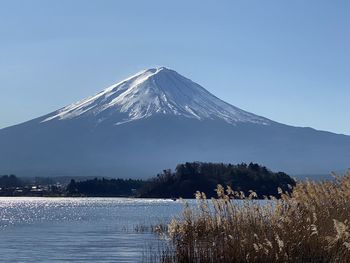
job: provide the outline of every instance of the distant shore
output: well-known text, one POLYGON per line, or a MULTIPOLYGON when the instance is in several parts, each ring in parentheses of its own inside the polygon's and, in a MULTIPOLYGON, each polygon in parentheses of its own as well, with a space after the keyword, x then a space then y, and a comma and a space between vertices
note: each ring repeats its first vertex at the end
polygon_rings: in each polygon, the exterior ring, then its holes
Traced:
POLYGON ((67 177, 61 178, 20 178, 14 175, 8 175, 0 176, 0 196, 67 197, 119 197, 173 199, 182 198, 194 198, 197 190, 204 192, 208 198, 216 196, 215 187, 220 184, 231 187, 244 195, 249 195, 251 190, 256 193, 256 199, 261 199, 273 197, 278 198, 280 194, 278 190, 288 191, 295 185, 295 181, 288 175, 282 172, 273 172, 264 166, 254 163, 229 164, 219 163, 187 162, 177 166, 174 172, 169 169, 165 170, 156 176, 147 180, 136 179, 106 178, 84 178, 68 179, 67 177))

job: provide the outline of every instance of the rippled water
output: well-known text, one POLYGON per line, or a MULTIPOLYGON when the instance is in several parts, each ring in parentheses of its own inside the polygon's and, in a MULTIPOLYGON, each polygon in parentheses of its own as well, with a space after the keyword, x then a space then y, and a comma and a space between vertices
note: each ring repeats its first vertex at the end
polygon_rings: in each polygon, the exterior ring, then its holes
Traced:
POLYGON ((143 225, 150 225, 169 221, 171 217, 180 213, 183 207, 183 202, 168 200, 114 198, 0 198, 0 262, 7 262, 133 262, 142 262, 149 251, 158 249, 161 241, 153 234, 149 232, 138 233, 134 231, 136 226, 143 225))

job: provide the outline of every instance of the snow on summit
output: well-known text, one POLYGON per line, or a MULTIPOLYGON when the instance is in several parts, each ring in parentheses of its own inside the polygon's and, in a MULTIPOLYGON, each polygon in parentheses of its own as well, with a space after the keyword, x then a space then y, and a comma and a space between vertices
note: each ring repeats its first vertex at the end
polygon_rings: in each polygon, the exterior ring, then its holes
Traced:
POLYGON ((177 73, 176 71, 163 67, 158 67, 145 70, 122 81, 107 88, 96 95, 65 107, 47 116, 42 122, 88 117, 96 118, 96 122, 102 122, 108 119, 113 121, 116 125, 120 125, 124 123, 150 117, 156 115, 173 115, 201 120, 207 119, 218 120, 222 120, 228 123, 233 124, 241 122, 253 123, 267 125, 273 122, 267 119, 242 110, 227 103, 217 98, 199 85, 177 73))

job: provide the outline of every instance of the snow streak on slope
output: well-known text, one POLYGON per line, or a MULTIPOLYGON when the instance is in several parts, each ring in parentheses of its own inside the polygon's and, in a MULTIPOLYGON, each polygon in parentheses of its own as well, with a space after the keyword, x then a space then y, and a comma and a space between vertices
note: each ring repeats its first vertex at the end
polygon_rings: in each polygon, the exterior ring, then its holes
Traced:
POLYGON ((233 106, 217 98, 199 85, 184 77, 174 71, 161 66, 160 68, 154 68, 143 71, 127 79, 109 87, 95 96, 86 99, 66 107, 53 113, 42 122, 61 120, 85 117, 90 116, 95 117, 98 122, 113 118, 114 123, 118 125, 128 122, 150 117, 156 115, 173 115, 188 118, 192 118, 200 120, 208 119, 223 120, 228 123, 233 124, 240 122, 253 123, 267 125, 273 123, 270 120, 247 112, 233 106))

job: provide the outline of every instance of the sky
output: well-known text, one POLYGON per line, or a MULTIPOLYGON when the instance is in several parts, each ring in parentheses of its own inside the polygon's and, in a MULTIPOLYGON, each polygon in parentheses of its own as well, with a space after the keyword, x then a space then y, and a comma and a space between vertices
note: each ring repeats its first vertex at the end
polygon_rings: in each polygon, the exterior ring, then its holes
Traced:
POLYGON ((108 86, 144 69, 159 66, 166 66, 193 80, 218 97, 240 108, 285 124, 319 129, 350 135, 349 107, 350 91, 350 1, 296 0, 256 0, 228 1, 184 0, 171 1, 159 0, 88 0, 32 1, 0 0, 0 128, 30 120, 97 93, 108 86))

